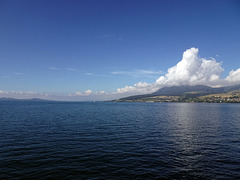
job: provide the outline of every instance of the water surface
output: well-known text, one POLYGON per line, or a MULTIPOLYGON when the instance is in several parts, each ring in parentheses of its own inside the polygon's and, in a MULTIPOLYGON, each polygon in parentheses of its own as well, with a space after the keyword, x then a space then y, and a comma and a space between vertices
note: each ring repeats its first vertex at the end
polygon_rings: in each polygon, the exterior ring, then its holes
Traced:
POLYGON ((54 102, 0 102, 0 179, 240 179, 240 104, 198 104, 176 103, 112 103, 108 102, 86 103, 54 102))

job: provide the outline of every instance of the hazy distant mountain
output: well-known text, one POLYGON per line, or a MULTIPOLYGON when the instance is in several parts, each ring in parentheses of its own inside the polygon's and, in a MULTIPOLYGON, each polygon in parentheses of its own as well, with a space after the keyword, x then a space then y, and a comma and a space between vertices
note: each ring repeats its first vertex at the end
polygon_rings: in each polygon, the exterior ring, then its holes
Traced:
POLYGON ((8 98, 2 97, 4 98, 0 98, 0 101, 33 101, 31 102, 35 101, 34 102, 46 101, 50 101, 52 100, 48 100, 36 98, 26 99, 22 99, 8 98))
POLYGON ((202 85, 191 86, 187 85, 182 85, 178 86, 164 87, 154 92, 155 93, 141 95, 131 96, 119 99, 118 101, 132 101, 146 98, 150 97, 161 96, 183 96, 188 98, 192 97, 196 97, 206 95, 212 94, 227 93, 231 91, 238 90, 240 89, 240 85, 223 87, 217 88, 213 88, 208 86, 202 85))

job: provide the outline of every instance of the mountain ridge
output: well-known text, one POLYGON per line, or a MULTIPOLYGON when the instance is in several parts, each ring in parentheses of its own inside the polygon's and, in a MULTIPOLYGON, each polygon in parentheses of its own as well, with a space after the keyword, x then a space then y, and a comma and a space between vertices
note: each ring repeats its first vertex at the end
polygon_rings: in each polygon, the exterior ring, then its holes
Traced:
MULTIPOLYGON (((160 88, 160 89, 152 93, 148 94, 138 95, 121 98, 115 101, 125 102, 130 101, 134 102, 137 101, 147 101, 154 100, 154 103, 156 99, 157 98, 154 99, 154 97, 167 96, 165 97, 179 97, 179 102, 186 101, 189 99, 196 98, 213 94, 220 94, 229 93, 233 91, 239 90, 239 94, 240 92, 240 85, 228 86, 215 88, 203 85, 197 85, 193 86, 187 85, 182 85, 178 86, 173 86, 160 88)), ((175 98, 174 102, 178 102, 175 98)), ((165 102, 163 97, 163 102, 165 102)), ((160 100, 157 101, 161 102, 160 100)))
POLYGON ((2 97, 1 99, 0 97, 0 101, 24 101, 39 102, 52 101, 54 100, 50 100, 37 98, 24 99, 10 98, 2 97))

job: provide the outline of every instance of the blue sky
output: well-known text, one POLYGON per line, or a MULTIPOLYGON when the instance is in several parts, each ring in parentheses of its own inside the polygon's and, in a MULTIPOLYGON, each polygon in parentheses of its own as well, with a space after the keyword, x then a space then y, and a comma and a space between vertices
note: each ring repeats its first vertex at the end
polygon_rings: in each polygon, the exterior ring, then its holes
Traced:
POLYGON ((221 78, 229 77, 229 71, 240 69, 240 2, 231 0, 202 1, 188 0, 81 0, 77 1, 47 0, 36 1, 0 0, 0 7, 0 92, 0 96, 10 96, 13 92, 17 98, 24 98, 23 94, 31 91, 33 97, 37 94, 50 94, 58 99, 66 99, 70 96, 78 100, 92 99, 87 95, 102 91, 109 93, 116 92, 118 88, 123 88, 127 86, 134 86, 137 82, 155 83, 158 78, 167 74, 169 68, 173 67, 182 59, 183 53, 188 49, 194 47, 199 49, 198 57, 202 57, 208 59, 215 58, 216 62, 222 62, 221 78), (88 89, 90 93, 84 94, 88 89))

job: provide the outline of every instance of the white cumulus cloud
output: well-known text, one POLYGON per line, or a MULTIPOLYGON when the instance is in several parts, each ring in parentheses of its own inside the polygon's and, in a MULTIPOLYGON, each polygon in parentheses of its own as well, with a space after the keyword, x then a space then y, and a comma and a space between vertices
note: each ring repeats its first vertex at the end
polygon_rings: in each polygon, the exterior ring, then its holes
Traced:
POLYGON ((123 93, 121 94, 128 93, 132 94, 141 93, 147 93, 152 91, 152 84, 151 84, 144 82, 139 82, 135 84, 133 85, 135 86, 126 86, 123 88, 118 88, 116 93, 123 93))
POLYGON ((94 94, 92 90, 86 90, 84 93, 80 92, 81 91, 74 93, 76 94, 70 95, 73 96, 89 96, 94 94))
POLYGON ((198 57, 198 52, 200 51, 196 48, 192 48, 187 50, 183 53, 183 55, 182 60, 174 66, 168 69, 168 73, 164 76, 162 76, 156 80, 156 83, 160 85, 176 85, 183 84, 194 85, 198 84, 205 85, 212 85, 214 81, 215 82, 219 80, 222 73, 224 71, 222 67, 221 68, 221 63, 215 61, 217 60, 213 59, 210 59, 210 60, 203 58, 198 57))
POLYGON ((240 68, 238 69, 234 71, 235 70, 230 71, 229 75, 226 77, 226 81, 233 83, 240 83, 240 68))
POLYGON ((188 49, 184 52, 181 60, 174 66, 168 69, 168 72, 164 75, 159 77, 155 82, 156 83, 149 84, 145 82, 141 82, 137 83, 132 86, 126 86, 122 88, 117 89, 117 93, 125 95, 131 95, 140 94, 151 93, 163 87, 169 86, 180 85, 199 85, 218 86, 222 86, 240 84, 240 68, 236 70, 232 70, 226 78, 221 79, 221 75, 224 70, 222 66, 222 63, 218 62, 213 58, 208 59, 199 57, 198 55, 199 51, 198 49, 193 47, 193 48, 188 49))

